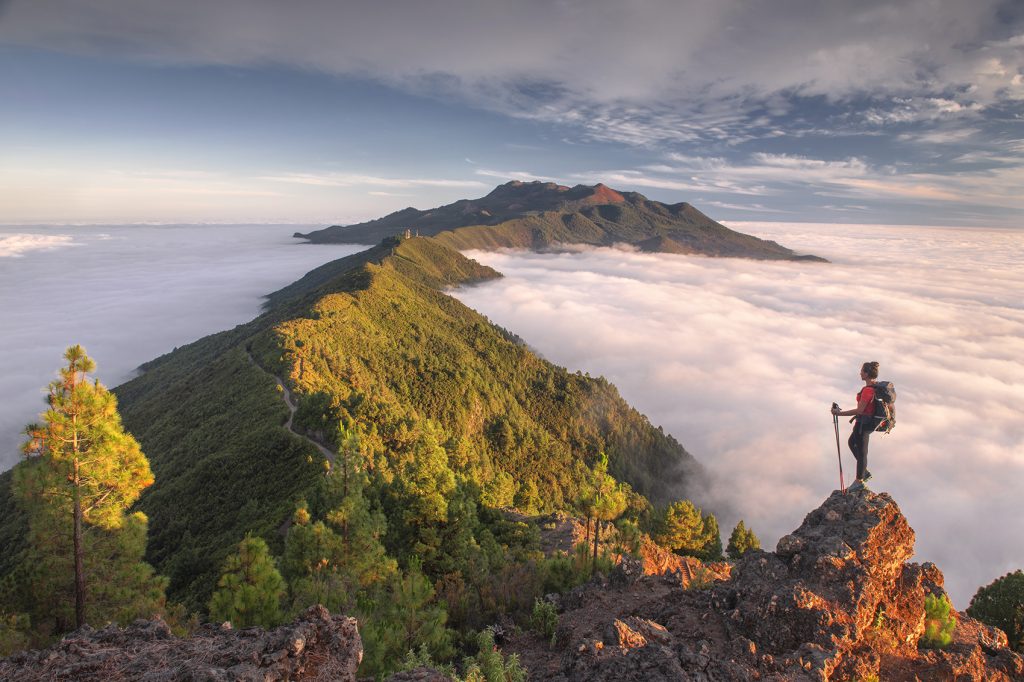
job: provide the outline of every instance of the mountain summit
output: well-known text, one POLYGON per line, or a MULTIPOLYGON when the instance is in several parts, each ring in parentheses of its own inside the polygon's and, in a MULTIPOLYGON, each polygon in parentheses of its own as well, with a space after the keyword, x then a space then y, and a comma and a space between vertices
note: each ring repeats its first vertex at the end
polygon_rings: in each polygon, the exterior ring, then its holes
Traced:
POLYGON ((499 186, 480 199, 464 200, 424 211, 410 207, 375 220, 348 226, 334 226, 298 236, 316 242, 373 243, 408 230, 423 236, 438 236, 441 240, 458 249, 511 247, 541 249, 567 244, 606 246, 619 243, 630 244, 644 251, 741 257, 769 260, 824 260, 815 256, 799 255, 775 242, 736 232, 711 219, 688 203, 666 204, 651 200, 636 192, 620 192, 603 184, 566 186, 553 183, 512 181, 499 186))

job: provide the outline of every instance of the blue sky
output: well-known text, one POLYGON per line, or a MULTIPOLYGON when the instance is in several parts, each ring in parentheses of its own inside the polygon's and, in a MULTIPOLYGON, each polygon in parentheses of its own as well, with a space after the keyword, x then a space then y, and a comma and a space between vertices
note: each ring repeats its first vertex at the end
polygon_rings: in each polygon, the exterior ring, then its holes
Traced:
POLYGON ((751 220, 1021 226, 1024 178, 1024 10, 1019 2, 939 0, 820 2, 669 1, 357 2, 246 0, 154 2, 147 0, 8 0, 0 5, 0 222, 353 222, 412 205, 423 208, 483 194, 507 179, 551 179, 567 184, 599 182, 668 202, 689 201, 719 220, 751 220))

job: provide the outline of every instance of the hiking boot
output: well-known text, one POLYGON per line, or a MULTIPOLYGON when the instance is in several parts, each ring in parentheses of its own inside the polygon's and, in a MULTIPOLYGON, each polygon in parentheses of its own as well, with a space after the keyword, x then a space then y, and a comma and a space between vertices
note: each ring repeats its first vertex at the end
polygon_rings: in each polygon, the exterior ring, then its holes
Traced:
POLYGON ((870 471, 865 471, 865 474, 861 480, 865 483, 871 479, 872 475, 870 471))
POLYGON ((856 479, 854 483, 850 485, 847 489, 848 492, 854 492, 859 491, 864 489, 864 481, 860 479, 856 479))

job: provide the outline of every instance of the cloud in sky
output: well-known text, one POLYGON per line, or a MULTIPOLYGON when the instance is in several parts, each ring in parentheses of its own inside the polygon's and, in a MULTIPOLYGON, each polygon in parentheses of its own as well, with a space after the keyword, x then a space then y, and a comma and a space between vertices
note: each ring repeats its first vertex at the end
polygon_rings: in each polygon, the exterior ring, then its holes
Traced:
POLYGON ((457 180, 437 178, 395 178, 339 173, 320 174, 300 173, 294 173, 285 175, 262 178, 272 182, 280 182, 332 187, 342 187, 363 186, 399 188, 422 187, 434 187, 472 189, 477 190, 488 187, 487 183, 471 180, 457 180))
MULTIPOLYGON (((106 145, 55 144, 63 155, 104 156, 111 140, 181 152, 177 162, 232 175, 201 202, 194 190, 182 220, 205 220, 203 213, 230 213, 240 220, 257 220, 239 192, 250 192, 262 215, 281 205, 302 221, 364 219, 402 207, 401 199, 380 189, 410 186, 420 208, 460 198, 453 191, 471 189, 480 171, 452 163, 469 157, 481 169, 516 169, 503 177, 586 177, 652 192, 657 199, 717 205, 726 219, 763 205, 765 213, 785 211, 822 220, 844 212, 841 199, 876 209, 875 221, 1011 224, 1019 219, 1024 105, 1024 8, 1013 0, 855 0, 770 3, 712 0, 566 0, 340 3, 329 0, 243 0, 158 2, 154 0, 9 0, 0 12, 0 45, 19 66, 0 81, 24 106, 0 114, 0 143, 5 126, 37 142, 12 150, 9 163, 20 174, 54 138, 55 129, 76 141, 106 129, 106 145), (673 154, 721 162, 689 168, 670 160, 673 154), (43 126, 68 99, 74 119, 43 126), (57 64, 52 51, 78 56, 80 64, 57 64), (676 172, 642 171, 656 165, 683 166, 676 172), (70 79, 44 94, 55 73, 70 79)), ((45 188, 37 184, 14 194, 28 216, 45 188)), ((146 188, 136 184, 119 200, 146 207, 146 188)), ((80 168, 65 184, 88 185, 80 168)), ((133 167, 115 158, 112 168, 133 167)))
POLYGON ((11 41, 94 53, 111 51, 164 62, 245 65, 275 62, 348 74, 361 73, 401 83, 433 77, 432 87, 471 86, 485 96, 511 103, 542 91, 600 102, 659 100, 667 91, 723 97, 763 97, 784 91, 839 99, 863 92, 947 92, 950 98, 966 87, 982 106, 1003 98, 1024 97, 1024 86, 1014 80, 1021 68, 1021 33, 1013 33, 1018 11, 1011 2, 980 0, 969 3, 920 0, 822 3, 810 0, 754 5, 738 0, 648 1, 624 5, 610 0, 512 3, 462 0, 436 6, 408 0, 383 4, 310 1, 284 4, 270 0, 227 0, 213 5, 195 0, 172 3, 129 0, 56 0, 45 3, 17 0, 7 5, 0 36, 11 41))
MULTIPOLYGON (((829 404, 852 405, 862 361, 877 360, 898 391, 899 427, 889 435, 872 437, 869 462, 875 489, 891 492, 918 533, 918 559, 938 562, 959 607, 965 606, 976 587, 1024 564, 1024 550, 1012 538, 1024 537, 1024 508, 1019 500, 1024 476, 1024 311, 1021 301, 1024 237, 1019 232, 866 226, 746 224, 739 228, 833 260, 829 265, 789 264, 645 254, 609 248, 559 254, 471 253, 507 276, 504 280, 455 292, 461 300, 518 334, 554 362, 608 377, 631 403, 675 436, 718 477, 713 490, 691 492, 704 506, 722 511, 724 533, 742 516, 771 547, 839 484, 837 458, 829 404)), ((855 465, 845 443, 850 427, 843 419, 841 437, 846 481, 850 483, 855 465)))
MULTIPOLYGON (((985 160, 984 167, 961 171, 951 175, 900 168, 896 165, 873 165, 858 156, 829 160, 797 155, 756 152, 744 159, 727 160, 721 157, 703 157, 673 153, 665 154, 664 163, 633 169, 596 171, 572 175, 576 181, 618 183, 632 187, 668 189, 712 197, 724 194, 742 197, 782 197, 795 188, 821 196, 869 199, 883 198, 916 207, 923 201, 944 203, 948 206, 946 219, 953 223, 974 219, 969 207, 1003 208, 1024 212, 1024 199, 1018 191, 1024 179, 1024 167, 1015 164, 1003 150, 1000 155, 976 156, 974 160, 985 160)), ((714 205, 714 199, 697 198, 692 201, 714 205)), ((757 201, 751 201, 744 208, 758 207, 757 201)), ((780 207, 761 209, 769 212, 780 207)))
POLYGON ((302 245, 291 238, 296 226, 191 226, 81 226, 0 228, 0 307, 4 318, 0 330, 0 392, 4 397, 0 414, 0 471, 17 462, 21 430, 43 410, 43 390, 56 375, 65 347, 79 342, 98 363, 97 376, 109 387, 127 380, 139 365, 198 338, 250 320, 260 311, 261 297, 293 281, 314 267, 363 248, 351 245, 302 245))
POLYGON ((255 67, 277 64, 381 80, 403 89, 438 96, 455 96, 514 115, 576 123, 600 137, 635 144, 741 137, 757 133, 750 125, 794 110, 793 98, 823 98, 831 102, 870 98, 871 104, 855 117, 869 125, 974 116, 989 106, 1024 99, 1024 26, 1019 8, 1006 0, 818 3, 814 0, 796 0, 783 6, 730 0, 681 2, 652 0, 625 5, 611 0, 513 3, 458 1, 435 6, 409 0, 378 5, 309 0, 287 4, 266 0, 227 0, 221 3, 60 0, 44 3, 13 0, 0 21, 0 41, 93 54, 109 54, 165 64, 210 64, 255 67))

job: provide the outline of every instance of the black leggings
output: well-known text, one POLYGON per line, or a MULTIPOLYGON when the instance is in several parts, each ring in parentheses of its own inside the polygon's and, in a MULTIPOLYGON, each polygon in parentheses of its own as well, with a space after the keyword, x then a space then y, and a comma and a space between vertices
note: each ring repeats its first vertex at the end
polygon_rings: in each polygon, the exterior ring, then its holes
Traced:
POLYGON ((855 458, 857 463, 856 476, 858 480, 864 479, 867 473, 867 463, 869 439, 870 435, 873 431, 872 424, 874 419, 870 419, 863 420, 858 417, 855 422, 852 433, 848 441, 849 447, 855 458))

